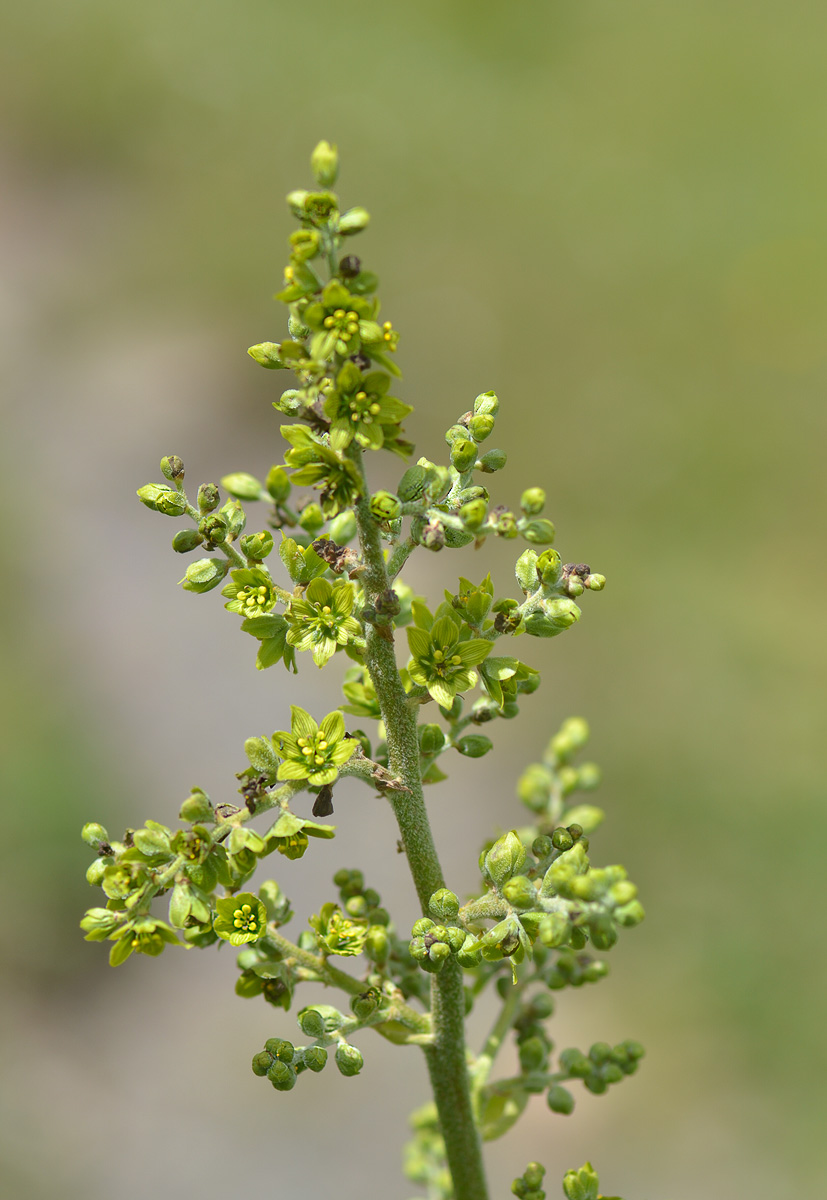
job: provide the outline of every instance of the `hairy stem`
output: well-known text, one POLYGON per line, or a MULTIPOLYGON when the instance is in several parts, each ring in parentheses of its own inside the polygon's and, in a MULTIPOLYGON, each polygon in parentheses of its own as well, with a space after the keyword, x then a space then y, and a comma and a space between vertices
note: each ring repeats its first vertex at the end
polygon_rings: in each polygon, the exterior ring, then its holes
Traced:
MULTIPOLYGON (((432 975, 431 990, 434 1045, 424 1049, 456 1200, 487 1200, 488 1194, 477 1127, 474 1120, 466 1059, 464 1021, 465 1008, 462 969, 450 959, 439 973, 432 975)), ((445 885, 425 807, 421 781, 416 711, 411 707, 399 676, 393 644, 369 627, 366 640, 366 663, 374 686, 386 728, 390 771, 401 779, 408 791, 392 793, 391 800, 423 913, 427 914, 430 895, 445 885)), ((355 509, 361 547, 366 570, 362 581, 370 603, 390 586, 377 526, 370 514, 361 453, 353 446, 352 458, 363 479, 363 494, 355 509)))

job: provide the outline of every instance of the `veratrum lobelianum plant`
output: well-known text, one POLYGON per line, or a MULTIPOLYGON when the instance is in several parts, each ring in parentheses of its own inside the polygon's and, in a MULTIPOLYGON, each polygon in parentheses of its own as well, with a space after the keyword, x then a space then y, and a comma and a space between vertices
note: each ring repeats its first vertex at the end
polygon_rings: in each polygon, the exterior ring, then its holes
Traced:
MULTIPOLYGON (((226 606, 257 644, 256 668, 324 666, 336 655, 348 656, 343 703, 319 719, 292 705, 288 728, 246 739, 238 803, 215 803, 198 787, 182 802, 177 830, 152 819, 115 841, 100 824, 85 825, 82 838, 97 852, 86 879, 106 897, 81 920, 88 941, 111 941, 110 964, 118 967, 134 953, 158 955, 169 945, 203 948, 225 940, 238 949, 236 993, 289 1011, 303 982, 323 983, 347 1002, 298 1007, 299 1040, 274 1035, 252 1057, 253 1072, 280 1092, 290 1091, 303 1073, 335 1068, 348 1077, 363 1070, 362 1030, 425 1053, 434 1099, 414 1113, 404 1172, 434 1200, 487 1200, 481 1145, 511 1128, 534 1093, 544 1093, 552 1113, 571 1114, 576 1083, 599 1095, 636 1070, 644 1049, 635 1040, 556 1052, 546 1028, 555 992, 598 982, 609 970, 601 957, 644 913, 623 866, 591 867, 588 844, 604 813, 575 797, 599 784, 598 767, 576 761, 589 736, 583 719, 569 718, 518 782, 527 822, 491 840, 479 854, 480 890, 464 903, 446 886, 429 825, 422 787, 444 781, 451 754, 480 759, 493 748, 484 726, 514 716, 541 682, 537 668, 521 660, 533 640, 555 638, 580 620, 579 598, 606 583, 585 564, 561 562, 540 486, 523 491, 518 511, 491 501, 487 484, 507 459, 500 449, 483 449, 495 427, 500 402, 491 391, 480 395, 446 432, 447 463, 422 458, 404 468, 395 491, 371 491, 364 470, 368 453, 387 451, 407 462, 414 454, 401 426, 413 409, 393 394, 398 331, 379 319, 378 280, 350 250, 351 239, 369 224, 364 208, 339 209, 337 149, 322 141, 310 159, 318 191, 293 191, 286 200, 297 221, 279 300, 288 306, 288 338, 251 347, 248 354, 268 370, 293 370, 297 383, 275 401, 288 449, 263 482, 244 472, 230 475, 199 487, 193 503, 184 490, 184 464, 173 454, 160 462, 165 482, 140 488, 138 498, 154 512, 190 522, 171 539, 176 553, 202 552, 180 583, 193 594, 220 589, 226 606), (315 838, 333 838, 334 786, 342 776, 360 780, 391 804, 423 914, 409 932, 398 929, 360 869, 340 869, 308 927, 288 938, 283 931, 293 918, 289 900, 276 881, 250 883, 261 861, 275 853, 299 860, 315 838), (491 579, 466 555, 466 571, 431 608, 400 575, 415 551, 482 547, 490 536, 528 543, 515 562, 517 596, 496 597, 491 579), (486 986, 495 991, 499 1011, 483 1047, 475 1054, 465 1045, 465 1018, 486 986), (511 1036, 517 1044, 519 1073, 492 1079, 497 1054, 511 1036), (247 534, 245 505, 265 505, 262 530, 247 534), (303 792, 312 794, 312 817, 293 811, 303 792), (251 826, 268 813, 266 828, 251 826)), ((588 1163, 562 1180, 567 1200, 596 1200, 599 1180, 588 1163)), ((544 1167, 532 1162, 511 1188, 523 1200, 541 1200, 544 1167)))

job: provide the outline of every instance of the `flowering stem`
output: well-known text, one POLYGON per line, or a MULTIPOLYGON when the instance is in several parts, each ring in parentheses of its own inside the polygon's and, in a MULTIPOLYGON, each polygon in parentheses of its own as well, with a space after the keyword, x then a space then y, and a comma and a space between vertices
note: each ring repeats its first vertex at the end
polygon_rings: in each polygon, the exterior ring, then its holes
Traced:
MULTIPOLYGON (((452 959, 430 979, 434 1044, 424 1049, 456 1200, 487 1200, 488 1194, 477 1127, 474 1119, 466 1061, 464 1020, 465 1008, 462 968, 452 959)), ((389 769, 400 778, 408 791, 392 793, 391 800, 423 913, 427 914, 429 898, 445 884, 426 811, 421 781, 416 711, 410 706, 398 672, 393 644, 369 628, 366 639, 366 662, 386 726, 389 769)), ((371 517, 361 452, 354 446, 349 453, 362 479, 362 496, 354 506, 365 570, 362 582, 369 602, 374 602, 390 583, 376 523, 371 517)))

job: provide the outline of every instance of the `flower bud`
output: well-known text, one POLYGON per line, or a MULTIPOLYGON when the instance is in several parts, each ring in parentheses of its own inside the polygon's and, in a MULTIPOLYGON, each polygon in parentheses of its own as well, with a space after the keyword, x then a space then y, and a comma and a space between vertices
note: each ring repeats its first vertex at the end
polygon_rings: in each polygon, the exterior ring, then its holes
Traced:
POLYGON ((484 441, 490 434, 493 430, 495 422, 493 416, 489 414, 479 414, 471 417, 468 422, 468 432, 473 440, 477 443, 484 441))
POLYGON ((294 1068, 287 1063, 277 1059, 272 1064, 267 1073, 267 1077, 270 1081, 275 1089, 281 1091, 290 1091, 295 1085, 297 1076, 294 1068))
POLYGON ((204 539, 200 533, 193 529, 180 530, 175 534, 172 540, 172 547, 175 552, 180 553, 186 553, 192 551, 202 544, 204 539))
POLYGON ((367 227, 370 217, 367 211, 361 207, 355 207, 342 214, 339 220, 338 229, 339 234, 343 236, 347 236, 359 233, 367 227))
POLYGON ((181 459, 176 455, 169 455, 161 459, 160 466, 161 472, 166 479, 180 483, 184 478, 184 465, 181 459))
POLYGON ((179 516, 186 512, 187 504, 186 498, 180 493, 165 486, 149 484, 137 490, 137 495, 143 504, 153 510, 171 516, 179 516))
POLYGON ((315 536, 321 529, 326 521, 322 510, 319 504, 312 500, 310 503, 306 504, 299 514, 299 525, 312 536, 315 536))
POLYGON ((386 962, 390 949, 390 943, 388 935, 382 923, 374 923, 368 928, 363 948, 363 952, 369 960, 380 966, 386 962))
POLYGON ((541 513, 546 501, 546 493, 541 487, 534 487, 526 490, 522 493, 520 504, 522 512, 527 516, 535 516, 541 513))
POLYGON ((237 499, 251 501, 260 499, 263 489, 258 479, 246 472, 234 472, 223 477, 220 481, 222 487, 232 496, 237 499))
POLYGON ((250 560, 261 561, 269 555, 273 549, 274 541, 271 533, 265 531, 245 536, 240 539, 239 546, 242 553, 250 560))
POLYGON ((445 735, 442 729, 439 725, 431 723, 419 727, 418 735, 421 754, 434 754, 439 752, 442 748, 445 742, 445 735))
POLYGON ((546 638, 556 636, 578 621, 581 615, 580 610, 572 599, 565 597, 560 597, 544 601, 541 609, 530 614, 526 622, 526 632, 534 636, 546 638))
MULTIPOLYGON (((418 525, 416 536, 421 545, 433 551, 440 551, 445 544, 445 528, 443 522, 435 515, 430 521, 419 523, 413 523, 418 525)), ((412 525, 412 535, 414 530, 412 525)))
POLYGON ((429 911, 437 921, 452 921, 457 917, 459 910, 459 903, 458 898, 453 892, 446 888, 440 888, 432 895, 429 902, 429 911))
POLYGON ((452 482, 452 478, 449 468, 430 464, 427 470, 423 488, 423 497, 433 503, 438 503, 449 492, 452 482))
POLYGON ((203 821, 212 821, 214 816, 213 809, 207 794, 201 788, 194 788, 191 795, 182 803, 178 816, 181 820, 193 823, 203 821))
POLYGON ((551 740, 548 749, 552 757, 559 762, 565 762, 587 743, 589 736, 589 726, 583 718, 571 717, 565 721, 558 732, 551 740))
POLYGON ((470 469, 477 460, 477 448, 474 442, 466 438, 459 438, 452 443, 450 454, 450 461, 457 471, 464 472, 470 469))
POLYGON ((531 521, 521 530, 522 536, 529 542, 533 544, 544 545, 549 545, 554 541, 555 535, 555 528, 552 522, 545 518, 539 518, 531 521))
POLYGON ((311 155, 311 168, 315 178, 320 187, 327 188, 334 186, 337 178, 339 165, 337 147, 323 140, 318 143, 311 155))
POLYGON ((522 590, 526 593, 535 592, 538 586, 539 580, 537 567, 538 559, 537 553, 532 550, 525 550, 518 559, 515 565, 515 575, 522 590))
POLYGON ((485 473, 493 473, 504 468, 507 461, 507 456, 504 451, 497 449, 492 449, 482 456, 479 469, 485 473))
POLYGON ((101 843, 109 844, 109 837, 107 831, 102 825, 92 822, 84 824, 81 833, 81 837, 85 843, 97 850, 101 843))
POLYGON ((483 874, 498 887, 502 887, 505 882, 521 870, 526 860, 526 850, 515 830, 511 830, 496 841, 489 851, 485 854, 483 866, 483 874))
POLYGON ((520 1042, 518 1048, 520 1065, 523 1071, 537 1071, 544 1067, 548 1057, 548 1047, 544 1039, 538 1036, 532 1036, 520 1042))
POLYGON ((458 440, 467 440, 468 436, 468 431, 465 425, 456 423, 449 428, 445 434, 445 441, 450 447, 458 440))
POLYGON ((567 1200, 598 1200, 598 1190, 599 1180, 590 1163, 586 1163, 580 1170, 569 1170, 563 1178, 563 1190, 567 1200))
POLYGON ((218 487, 214 484, 203 484, 199 486, 197 497, 197 503, 199 511, 202 515, 207 514, 217 508, 220 502, 220 495, 218 487))
POLYGON ((598 591, 602 590, 605 586, 606 580, 605 576, 598 574, 589 574, 583 581, 585 587, 591 590, 598 591))
POLYGON ((208 549, 223 543, 227 540, 228 532, 227 523, 220 514, 211 514, 202 518, 198 526, 198 533, 203 540, 208 543, 208 549))
POLYGON ((489 391, 476 397, 473 407, 474 415, 489 415, 493 417, 497 415, 499 407, 499 400, 494 392, 489 391))
POLYGON ((402 504, 399 498, 391 492, 385 491, 379 491, 370 496, 370 512, 376 521, 385 522, 396 520, 401 516, 402 504))
POLYGON ((307 190, 301 189, 297 189, 289 193, 285 199, 294 216, 300 219, 304 218, 306 215, 305 203, 310 194, 307 190))
POLYGON ((561 912, 546 914, 540 922, 538 934, 541 943, 550 948, 555 948, 567 943, 572 931, 569 919, 561 912))
POLYGON ((379 1000, 374 990, 354 996, 351 1000, 350 1007, 356 1017, 361 1021, 365 1021, 375 1013, 379 1006, 379 1000))
POLYGON ((554 1084, 549 1089, 547 1096, 547 1103, 551 1111, 561 1114, 570 1115, 574 1109, 575 1103, 574 1098, 570 1092, 566 1088, 559 1084, 554 1084))
POLYGON ((228 560, 219 561, 215 559, 205 558, 196 561, 188 567, 184 578, 180 582, 184 589, 201 594, 211 590, 220 584, 223 580, 229 567, 228 560))
POLYGON ((643 906, 636 898, 630 902, 614 910, 614 919, 617 924, 623 927, 633 927, 638 924, 644 919, 645 913, 643 906))
POLYGON ((280 344, 271 342, 265 342, 248 347, 247 354, 266 369, 283 369, 287 366, 280 356, 280 344))
POLYGON ((407 469, 403 475, 397 487, 397 493, 403 503, 417 500, 421 497, 427 475, 427 469, 419 463, 407 469))
POLYGON ((412 928, 412 937, 420 937, 431 932, 436 923, 430 918, 424 917, 418 919, 414 924, 412 928))
POLYGON ((343 257, 339 263, 339 275, 344 279, 352 279, 361 273, 361 260, 356 255, 350 254, 343 257))
POLYGON ((266 1076, 272 1065, 273 1061, 272 1056, 266 1051, 262 1051, 253 1056, 252 1062, 252 1069, 254 1074, 260 1077, 266 1076))
POLYGON ((278 401, 273 401, 273 407, 286 415, 293 416, 304 413, 305 405, 302 393, 295 389, 287 389, 281 395, 278 401))
POLYGON ((523 875, 517 875, 508 880, 502 887, 502 894, 509 903, 518 908, 532 908, 537 902, 537 891, 529 878, 523 875))
POLYGON ((461 737, 454 743, 455 747, 462 755, 473 758, 481 758, 493 748, 493 744, 489 738, 480 734, 469 734, 461 737))
POLYGON ((340 1073, 345 1076, 355 1076, 360 1072, 364 1064, 363 1056, 357 1048, 347 1043, 341 1043, 336 1047, 335 1061, 340 1073))
POLYGON ((551 587, 559 581, 562 571, 562 561, 558 551, 551 549, 546 549, 539 557, 537 561, 537 573, 544 586, 551 587))
POLYGON ((305 1065, 312 1071, 318 1073, 325 1067, 328 1058, 327 1051, 322 1047, 312 1046, 303 1049, 303 1060, 305 1065))
POLYGON ((451 949, 450 945, 444 942, 435 942, 430 947, 428 953, 428 963, 438 971, 444 964, 451 956, 451 949))
POLYGON ((265 488, 271 498, 278 504, 284 501, 289 497, 292 488, 284 467, 273 465, 268 473, 265 482, 265 488))
POLYGON ((487 505, 485 501, 481 499, 476 499, 462 505, 458 514, 466 528, 471 532, 476 532, 485 522, 487 515, 487 505))
POLYGON ((346 544, 356 536, 357 529, 355 513, 349 509, 340 513, 331 521, 328 532, 330 539, 340 546, 346 544))

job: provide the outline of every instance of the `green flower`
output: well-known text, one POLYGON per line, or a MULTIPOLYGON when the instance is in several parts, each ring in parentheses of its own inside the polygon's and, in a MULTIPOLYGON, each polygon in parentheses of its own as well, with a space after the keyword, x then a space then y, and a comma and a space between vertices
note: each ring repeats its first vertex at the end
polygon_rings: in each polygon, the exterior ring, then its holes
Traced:
POLYGON ((323 905, 318 915, 311 916, 308 921, 315 931, 321 949, 329 953, 345 956, 354 956, 361 953, 367 936, 368 922, 363 919, 353 919, 345 915, 337 904, 330 902, 323 905))
POLYGON ((312 650, 313 659, 318 667, 322 668, 339 648, 361 634, 360 622, 351 615, 355 597, 354 586, 343 579, 332 584, 323 578, 316 578, 307 585, 304 600, 293 600, 287 614, 287 620, 290 626, 286 636, 288 643, 300 651, 312 650))
POLYGON ((111 966, 121 965, 134 952, 155 956, 160 955, 167 944, 180 944, 178 937, 166 923, 149 916, 145 916, 133 920, 112 947, 109 960, 111 966))
POLYGON ((268 854, 274 849, 291 860, 301 858, 308 847, 310 836, 328 839, 335 835, 335 827, 300 818, 290 812, 283 812, 264 835, 268 854))
POLYGON ((310 785, 317 786, 333 783, 338 775, 338 767, 350 759, 359 744, 357 739, 345 739, 344 718, 340 712, 329 713, 319 726, 304 709, 291 705, 291 732, 277 731, 273 736, 274 747, 283 760, 278 769, 277 779, 281 781, 307 779, 310 785))
POLYGON ((382 328, 375 322, 376 303, 351 294, 342 283, 334 279, 329 282, 323 290, 319 301, 307 304, 301 315, 302 322, 311 329, 310 350, 311 357, 317 361, 324 361, 335 353, 345 358, 358 353, 364 343, 375 343, 382 340, 382 328))
POLYGON ((291 476, 291 482, 300 485, 321 487, 321 506, 326 518, 334 517, 340 510, 352 507, 360 495, 360 481, 358 472, 353 463, 340 457, 334 449, 321 443, 303 424, 281 427, 282 434, 293 447, 285 454, 285 461, 288 466, 301 468, 291 476))
POLYGON ((412 681, 425 686, 434 700, 444 708, 450 708, 457 693, 465 691, 476 684, 476 673, 470 668, 482 661, 492 649, 492 643, 482 639, 461 640, 459 628, 451 617, 442 617, 428 630, 410 626, 407 631, 412 660, 408 665, 408 672, 412 681))
POLYGON ((267 914, 264 903, 252 893, 241 892, 235 896, 224 897, 216 901, 217 914, 213 924, 213 929, 218 936, 235 947, 248 942, 257 941, 266 932, 267 914))
POLYGON ((371 372, 366 375, 353 363, 348 360, 337 374, 335 388, 327 392, 323 406, 325 414, 331 420, 330 443, 335 450, 341 450, 348 446, 355 438, 359 445, 371 449, 379 449, 390 441, 392 447, 399 424, 413 409, 396 398, 386 394, 390 384, 389 376, 381 372, 371 372))
POLYGON ((224 608, 248 618, 256 617, 269 612, 277 602, 271 579, 267 573, 257 568, 231 570, 232 582, 222 589, 222 594, 230 598, 224 608))

